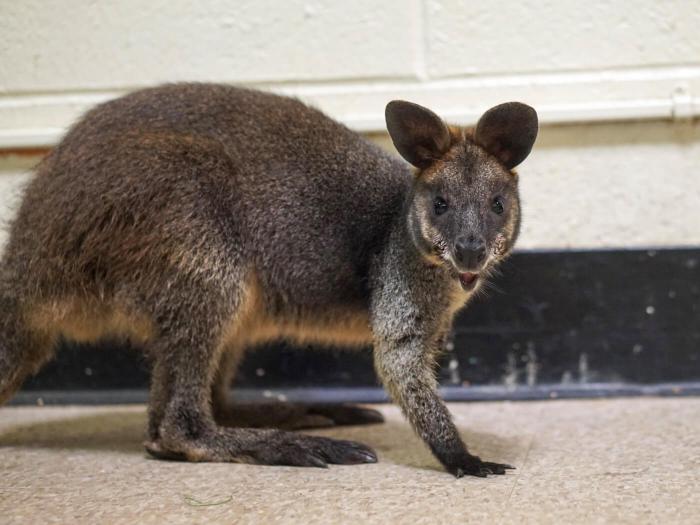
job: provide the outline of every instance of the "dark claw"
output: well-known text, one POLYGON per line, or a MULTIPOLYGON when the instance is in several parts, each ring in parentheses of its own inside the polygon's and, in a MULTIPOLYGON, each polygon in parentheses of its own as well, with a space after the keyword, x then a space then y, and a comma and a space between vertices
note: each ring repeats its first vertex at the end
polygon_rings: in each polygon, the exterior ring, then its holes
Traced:
POLYGON ((493 474, 504 475, 506 470, 515 470, 515 467, 507 464, 494 463, 490 462, 485 462, 484 465, 491 470, 493 474))
POLYGON ((345 456, 345 460, 341 463, 346 464, 355 464, 372 463, 376 463, 378 458, 368 453, 360 451, 356 452, 350 453, 345 456))
POLYGON ((311 467, 322 468, 328 468, 328 464, 321 458, 314 455, 309 455, 308 457, 309 461, 309 465, 307 465, 311 467))
POLYGON ((377 458, 375 454, 369 451, 360 451, 358 452, 358 456, 362 461, 360 462, 365 463, 375 463, 377 462, 377 458))
POLYGON ((329 460, 334 463, 343 464, 377 463, 377 459, 376 454, 370 449, 361 444, 348 441, 340 441, 338 446, 334 443, 329 454, 329 460))
POLYGON ((377 457, 373 450, 360 443, 351 441, 339 440, 317 436, 301 436, 298 442, 298 446, 323 459, 328 463, 335 464, 345 464, 350 465, 377 462, 377 457))
POLYGON ((468 475, 479 477, 486 477, 489 475, 504 475, 507 469, 515 469, 510 465, 483 461, 479 458, 475 456, 470 456, 465 460, 463 460, 461 465, 456 468, 448 469, 458 478, 468 475))

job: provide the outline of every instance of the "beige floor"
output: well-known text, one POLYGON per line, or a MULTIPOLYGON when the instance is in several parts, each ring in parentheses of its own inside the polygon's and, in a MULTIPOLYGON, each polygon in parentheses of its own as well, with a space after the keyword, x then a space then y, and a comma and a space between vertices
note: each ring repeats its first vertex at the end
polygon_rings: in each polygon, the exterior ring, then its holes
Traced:
POLYGON ((700 523, 700 398, 451 404, 456 420, 472 450, 484 457, 517 465, 518 469, 503 477, 454 479, 442 471, 392 406, 381 407, 388 420, 384 425, 327 430, 320 433, 364 441, 377 449, 381 462, 373 465, 331 467, 327 470, 224 464, 188 464, 147 459, 140 445, 145 420, 144 407, 8 407, 0 409, 0 523, 321 523, 568 523, 700 523), (195 500, 216 505, 194 507, 195 500))

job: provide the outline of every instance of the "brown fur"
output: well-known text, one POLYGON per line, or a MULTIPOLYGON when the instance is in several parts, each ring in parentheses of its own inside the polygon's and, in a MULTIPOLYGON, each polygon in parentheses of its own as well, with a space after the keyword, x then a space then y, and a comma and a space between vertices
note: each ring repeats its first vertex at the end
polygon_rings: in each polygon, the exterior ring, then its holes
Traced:
POLYGON ((338 306, 312 316, 298 318, 272 315, 265 309, 264 294, 259 281, 255 276, 246 279, 243 305, 226 326, 221 344, 228 345, 235 341, 247 347, 263 343, 284 339, 300 344, 317 343, 342 347, 366 345, 372 343, 372 334, 369 327, 369 320, 366 312, 356 311, 338 306))
POLYGON ((129 339, 136 343, 144 344, 153 337, 153 330, 151 321, 148 317, 143 315, 137 316, 113 306, 89 299, 66 298, 61 300, 48 303, 29 305, 25 315, 27 326, 30 330, 36 333, 45 332, 50 339, 55 342, 62 336, 77 342, 91 343, 107 338, 129 339))
POLYGON ((468 453, 437 394, 432 368, 455 312, 464 305, 491 270, 513 247, 519 222, 517 182, 507 163, 529 153, 534 119, 523 105, 497 106, 471 132, 447 126, 426 108, 394 102, 387 109, 388 128, 403 155, 421 168, 414 177, 406 165, 338 123, 292 99, 220 85, 178 84, 140 91, 98 107, 88 113, 43 161, 26 191, 0 269, 0 403, 52 356, 59 337, 89 343, 109 337, 127 339, 142 347, 152 362, 147 450, 156 457, 197 461, 231 461, 308 466, 376 461, 375 453, 362 444, 257 427, 297 427, 378 422, 378 412, 356 407, 278 405, 257 409, 229 404, 228 387, 244 354, 253 345, 278 339, 358 347, 373 342, 377 372, 416 430, 448 469, 457 475, 503 473, 506 466, 481 461, 468 453), (489 253, 480 268, 461 268, 458 242, 467 234, 481 238, 489 253), (431 208, 436 190, 451 200, 450 213, 440 219, 431 208), (503 193, 507 210, 498 218, 488 208, 495 191, 503 193), (464 271, 480 271, 481 280, 469 290, 459 281, 464 271))

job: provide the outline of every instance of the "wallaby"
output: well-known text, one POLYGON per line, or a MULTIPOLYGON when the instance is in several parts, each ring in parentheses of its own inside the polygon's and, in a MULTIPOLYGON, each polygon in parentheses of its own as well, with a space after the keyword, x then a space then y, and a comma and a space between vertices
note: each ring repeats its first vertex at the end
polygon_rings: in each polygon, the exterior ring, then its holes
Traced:
POLYGON ((276 339, 360 347, 372 343, 377 374, 413 427, 448 471, 457 476, 504 474, 509 465, 484 461, 469 453, 436 389, 434 365, 454 316, 509 253, 518 235, 520 214, 515 167, 529 155, 538 131, 537 113, 527 105, 511 102, 489 109, 472 130, 447 125, 429 109, 404 101, 391 101, 386 108, 387 129, 398 151, 417 171, 349 129, 295 99, 230 86, 188 83, 145 89, 101 105, 88 112, 38 166, 13 223, 0 271, 0 403, 5 401, 52 356, 59 338, 90 343, 107 337, 127 339, 142 348, 152 363, 146 450, 158 458, 324 467, 328 464, 375 463, 377 455, 363 444, 281 430, 328 424, 381 422, 379 412, 355 406, 241 407, 229 403, 228 389, 246 348, 276 339))

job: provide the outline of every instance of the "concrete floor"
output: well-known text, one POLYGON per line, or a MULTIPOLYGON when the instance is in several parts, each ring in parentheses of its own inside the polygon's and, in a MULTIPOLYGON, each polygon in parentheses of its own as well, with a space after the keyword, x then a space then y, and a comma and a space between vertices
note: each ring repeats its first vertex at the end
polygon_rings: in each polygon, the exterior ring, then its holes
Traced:
POLYGON ((518 466, 505 477, 455 479, 442 471, 393 406, 382 406, 388 423, 370 427, 347 427, 316 432, 358 440, 375 447, 381 459, 377 465, 333 466, 326 470, 227 464, 188 464, 147 459, 141 446, 145 417, 144 406, 80 407, 7 407, 0 409, 0 522, 5 524, 56 523, 364 523, 700 523, 700 398, 643 399, 451 404, 455 418, 472 450, 485 458, 518 466), (216 505, 195 506, 197 501, 216 505))

